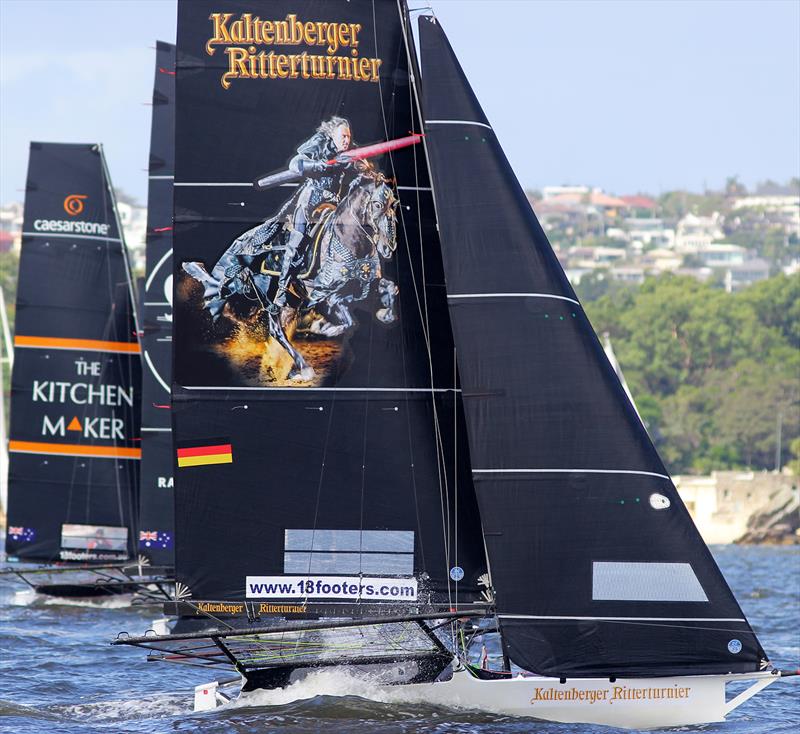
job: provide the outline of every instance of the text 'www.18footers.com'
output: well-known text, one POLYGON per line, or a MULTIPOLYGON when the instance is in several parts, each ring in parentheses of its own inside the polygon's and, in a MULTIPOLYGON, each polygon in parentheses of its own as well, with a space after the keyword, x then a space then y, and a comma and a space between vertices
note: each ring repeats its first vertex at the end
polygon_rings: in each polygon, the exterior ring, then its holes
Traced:
POLYGON ((362 600, 398 600, 413 601, 417 599, 417 580, 412 578, 402 578, 319 576, 246 576, 246 596, 253 599, 304 598, 362 600))

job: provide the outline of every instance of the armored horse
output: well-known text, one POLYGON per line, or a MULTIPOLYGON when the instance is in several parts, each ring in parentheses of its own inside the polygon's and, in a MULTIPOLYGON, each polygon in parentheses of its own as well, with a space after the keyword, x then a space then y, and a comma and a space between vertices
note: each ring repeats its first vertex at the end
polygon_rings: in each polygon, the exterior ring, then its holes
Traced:
POLYGON ((295 302, 280 309, 273 302, 288 231, 280 217, 275 217, 244 233, 232 243, 209 272, 202 262, 185 262, 182 269, 204 286, 204 307, 216 322, 228 306, 236 313, 256 306, 262 313, 270 334, 292 358, 293 366, 289 374, 289 379, 310 380, 315 373, 287 337, 281 311, 298 311, 309 324, 308 332, 327 337, 341 336, 356 324, 351 309, 353 304, 375 296, 379 304, 374 317, 387 325, 396 319, 395 302, 398 291, 396 284, 383 276, 382 262, 391 258, 396 248, 396 208, 399 203, 387 179, 375 170, 366 170, 353 179, 346 193, 337 205, 323 204, 315 213, 316 224, 311 231, 306 245, 298 254, 293 270, 297 273, 291 286, 295 302))

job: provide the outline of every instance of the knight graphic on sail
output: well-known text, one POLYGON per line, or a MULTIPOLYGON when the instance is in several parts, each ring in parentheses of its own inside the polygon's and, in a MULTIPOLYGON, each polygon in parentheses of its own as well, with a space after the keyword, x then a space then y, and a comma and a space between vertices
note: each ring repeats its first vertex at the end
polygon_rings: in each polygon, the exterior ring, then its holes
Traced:
POLYGON ((419 135, 353 149, 351 124, 345 117, 333 116, 323 121, 311 137, 299 145, 286 171, 259 179, 254 184, 261 189, 298 182, 298 188, 273 216, 235 238, 209 273, 201 262, 184 262, 183 271, 204 285, 204 307, 216 323, 229 303, 234 313, 244 303, 256 305, 270 335, 292 358, 288 379, 307 381, 314 379, 315 371, 286 333, 293 320, 295 333, 328 338, 339 338, 357 324, 351 309, 358 302, 378 301, 373 316, 384 325, 396 321, 394 303, 399 289, 393 281, 384 277, 383 263, 391 259, 397 244, 395 209, 399 202, 388 179, 369 159, 390 150, 419 142, 419 135))

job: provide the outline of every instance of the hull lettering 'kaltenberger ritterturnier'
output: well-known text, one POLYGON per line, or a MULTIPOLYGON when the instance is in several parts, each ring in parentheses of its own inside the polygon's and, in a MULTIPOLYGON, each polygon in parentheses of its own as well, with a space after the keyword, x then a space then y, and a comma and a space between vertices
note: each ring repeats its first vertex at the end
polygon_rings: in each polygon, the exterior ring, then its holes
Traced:
MULTIPOLYGON (((386 0, 249 2, 245 11, 209 0, 179 2, 175 182, 175 337, 172 414, 176 445, 176 602, 168 610, 182 616, 172 634, 121 639, 167 659, 238 670, 244 691, 287 686, 320 666, 355 666, 381 684, 403 684, 425 700, 553 720, 652 728, 717 720, 778 677, 704 544, 606 357, 435 17, 423 15, 415 45, 405 2, 386 0), (725 683, 749 679, 753 685, 726 704, 725 683), (502 655, 489 661, 487 638, 499 639, 502 655)), ((213 683, 196 688, 196 709, 212 708, 224 697, 213 683)))

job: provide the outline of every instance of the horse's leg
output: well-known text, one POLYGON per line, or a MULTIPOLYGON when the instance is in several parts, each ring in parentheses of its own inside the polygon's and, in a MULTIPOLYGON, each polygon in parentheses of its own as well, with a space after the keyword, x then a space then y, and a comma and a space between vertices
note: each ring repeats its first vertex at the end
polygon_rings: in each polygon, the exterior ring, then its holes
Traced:
POLYGON ((348 306, 349 301, 352 300, 350 296, 343 298, 335 296, 330 299, 333 310, 340 322, 341 333, 351 328, 355 323, 348 306))
POLYGON ((335 337, 339 336, 354 325, 354 321, 346 304, 350 297, 341 298, 334 293, 323 301, 327 318, 313 322, 311 326, 311 331, 322 336, 331 337, 335 337), (333 320, 339 323, 332 323, 333 320))
POLYGON ((267 312, 268 325, 270 336, 276 340, 287 353, 292 357, 293 365, 288 376, 290 380, 310 380, 314 377, 315 373, 312 367, 306 362, 302 356, 292 345, 285 333, 277 317, 267 312))
POLYGON ((381 277, 378 284, 378 293, 380 301, 383 307, 377 310, 375 315, 378 320, 385 324, 393 323, 396 318, 394 307, 399 288, 393 281, 381 277))

